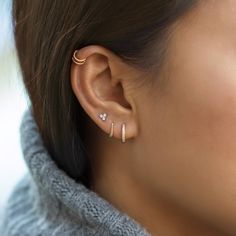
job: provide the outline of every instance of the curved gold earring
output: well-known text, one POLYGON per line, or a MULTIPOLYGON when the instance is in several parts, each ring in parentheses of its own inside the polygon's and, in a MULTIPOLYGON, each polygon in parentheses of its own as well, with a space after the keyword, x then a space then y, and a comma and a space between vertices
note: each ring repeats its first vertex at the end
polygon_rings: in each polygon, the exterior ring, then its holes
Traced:
POLYGON ((125 143, 126 141, 126 136, 125 123, 123 123, 122 126, 121 130, 122 134, 122 143, 125 143))
POLYGON ((78 59, 76 56, 76 54, 78 51, 79 50, 75 50, 73 54, 72 60, 75 64, 79 65, 83 65, 85 63, 86 59, 87 58, 82 59, 78 59))
POLYGON ((109 137, 113 137, 114 131, 114 121, 113 123, 112 121, 111 126, 109 137))

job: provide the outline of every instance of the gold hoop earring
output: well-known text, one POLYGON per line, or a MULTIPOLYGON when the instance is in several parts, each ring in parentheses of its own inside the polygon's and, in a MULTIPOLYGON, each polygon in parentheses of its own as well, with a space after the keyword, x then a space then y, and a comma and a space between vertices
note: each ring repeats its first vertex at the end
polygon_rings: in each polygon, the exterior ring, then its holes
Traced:
POLYGON ((78 50, 75 50, 73 54, 72 60, 75 64, 79 65, 83 65, 85 63, 86 59, 87 58, 81 59, 80 59, 76 57, 76 52, 77 54, 78 50))
POLYGON ((126 141, 126 136, 125 123, 123 123, 122 126, 121 130, 122 136, 122 143, 125 143, 126 141))
POLYGON ((114 122, 112 122, 111 125, 109 137, 113 137, 114 133, 114 122))

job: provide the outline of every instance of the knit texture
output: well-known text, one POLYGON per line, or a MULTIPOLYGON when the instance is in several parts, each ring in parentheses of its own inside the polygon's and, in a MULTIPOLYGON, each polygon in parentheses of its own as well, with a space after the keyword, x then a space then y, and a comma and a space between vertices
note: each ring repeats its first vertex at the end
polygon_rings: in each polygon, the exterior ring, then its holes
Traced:
POLYGON ((82 235, 86 236, 91 235, 101 235, 105 236, 110 235, 123 236, 127 235, 150 236, 151 234, 141 225, 125 213, 120 211, 105 199, 81 183, 77 182, 71 178, 62 170, 61 170, 51 158, 43 143, 36 124, 32 114, 31 105, 23 114, 20 126, 20 135, 21 147, 24 159, 29 170, 19 181, 14 188, 7 202, 4 212, 3 219, 1 219, 0 236, 39 236, 82 235))

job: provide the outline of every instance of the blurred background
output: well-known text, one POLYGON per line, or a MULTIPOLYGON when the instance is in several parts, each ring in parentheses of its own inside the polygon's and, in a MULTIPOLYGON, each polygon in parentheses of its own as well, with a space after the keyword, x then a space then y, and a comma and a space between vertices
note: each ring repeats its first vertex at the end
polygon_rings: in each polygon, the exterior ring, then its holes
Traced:
POLYGON ((15 50, 11 22, 11 0, 0 0, 0 213, 3 208, 4 204, 12 189, 19 179, 23 175, 26 170, 26 167, 22 156, 19 138, 19 125, 24 111, 28 106, 28 98, 24 90, 15 50))

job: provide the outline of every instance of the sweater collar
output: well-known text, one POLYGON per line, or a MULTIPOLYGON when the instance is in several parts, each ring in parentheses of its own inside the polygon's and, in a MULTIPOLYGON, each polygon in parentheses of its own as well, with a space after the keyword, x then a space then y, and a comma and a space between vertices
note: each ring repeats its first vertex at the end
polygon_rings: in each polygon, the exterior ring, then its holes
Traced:
POLYGON ((89 189, 81 183, 77 182, 66 174, 63 170, 61 170, 51 158, 42 140, 36 123, 32 114, 32 105, 30 105, 23 114, 20 126, 20 138, 22 153, 35 186, 41 189, 38 193, 43 196, 44 202, 48 200, 50 203, 49 207, 53 207, 53 199, 57 199, 65 209, 65 211, 72 211, 75 216, 81 221, 82 220, 86 224, 97 226, 105 228, 113 235, 135 235, 150 236, 146 229, 133 219, 126 214, 116 209, 113 205, 93 191, 89 189))

